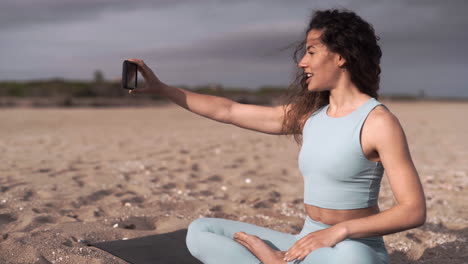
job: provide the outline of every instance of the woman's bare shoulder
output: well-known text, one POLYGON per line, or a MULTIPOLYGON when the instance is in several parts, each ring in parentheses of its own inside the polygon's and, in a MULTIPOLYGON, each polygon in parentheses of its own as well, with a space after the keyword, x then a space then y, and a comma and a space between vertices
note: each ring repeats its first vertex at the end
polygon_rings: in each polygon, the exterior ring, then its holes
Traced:
POLYGON ((399 133, 404 134, 403 128, 397 116, 392 112, 384 105, 378 105, 370 112, 366 120, 365 125, 365 129, 369 138, 373 145, 377 145, 377 141, 382 140, 382 135, 390 133, 390 134, 399 133))
POLYGON ((390 110, 386 105, 382 104, 380 104, 375 107, 369 114, 366 120, 366 123, 368 123, 371 125, 383 125, 383 123, 385 123, 390 126, 392 122, 393 123, 398 120, 397 116, 392 112, 390 110))

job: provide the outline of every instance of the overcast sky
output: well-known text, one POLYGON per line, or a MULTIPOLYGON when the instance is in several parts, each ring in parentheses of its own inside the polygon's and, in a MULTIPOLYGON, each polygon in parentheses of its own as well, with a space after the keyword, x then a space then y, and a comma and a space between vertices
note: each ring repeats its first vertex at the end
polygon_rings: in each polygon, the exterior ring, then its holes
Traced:
POLYGON ((101 69, 106 79, 114 79, 120 76, 122 59, 134 57, 144 59, 162 81, 172 85, 199 85, 211 83, 218 83, 228 87, 242 87, 257 88, 263 85, 286 85, 291 81, 293 71, 292 50, 282 48, 303 38, 302 34, 314 9, 320 9, 340 7, 351 9, 374 26, 383 52, 382 63, 381 94, 400 93, 416 94, 423 88, 428 96, 453 96, 468 97, 468 65, 467 61, 468 33, 468 0, 394 0, 390 1, 352 0, 333 1, 327 0, 310 1, 262 0, 132 0, 0 0, 0 80, 22 80, 60 77, 72 79, 92 79, 94 70, 101 69))

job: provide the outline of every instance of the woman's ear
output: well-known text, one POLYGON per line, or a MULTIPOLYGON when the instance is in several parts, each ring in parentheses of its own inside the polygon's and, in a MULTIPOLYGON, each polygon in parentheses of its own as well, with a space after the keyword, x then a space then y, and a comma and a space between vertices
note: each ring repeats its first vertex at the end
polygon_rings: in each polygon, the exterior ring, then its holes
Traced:
POLYGON ((341 68, 343 68, 346 63, 346 61, 341 55, 337 54, 337 58, 336 62, 338 67, 341 68))

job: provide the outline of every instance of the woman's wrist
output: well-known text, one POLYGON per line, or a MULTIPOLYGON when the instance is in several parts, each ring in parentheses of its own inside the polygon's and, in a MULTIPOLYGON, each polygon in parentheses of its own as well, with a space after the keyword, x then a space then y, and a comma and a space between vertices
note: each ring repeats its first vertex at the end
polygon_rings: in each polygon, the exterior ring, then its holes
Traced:
POLYGON ((335 228, 336 228, 338 235, 341 239, 340 241, 347 239, 349 235, 349 229, 347 227, 346 223, 342 222, 332 226, 335 228))
POLYGON ((170 89, 170 87, 164 83, 160 81, 158 83, 152 84, 151 85, 151 90, 150 88, 151 93, 157 95, 161 96, 165 96, 167 93, 168 89, 170 89))

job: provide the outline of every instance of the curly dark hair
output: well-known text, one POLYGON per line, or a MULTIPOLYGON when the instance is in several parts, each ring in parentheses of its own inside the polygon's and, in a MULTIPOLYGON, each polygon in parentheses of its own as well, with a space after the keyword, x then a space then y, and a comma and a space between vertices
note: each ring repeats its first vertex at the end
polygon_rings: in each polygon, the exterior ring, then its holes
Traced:
MULTIPOLYGON (((372 25, 365 21, 359 16, 353 12, 347 9, 330 9, 328 10, 314 10, 305 34, 305 36, 313 29, 321 30, 321 35, 320 40, 329 50, 342 56, 345 60, 344 68, 350 73, 351 80, 358 88, 362 92, 377 99, 381 72, 380 61, 382 54, 381 50, 377 42, 380 38, 376 36, 372 25)), ((303 69, 296 68, 295 78, 288 88, 286 95, 286 104, 284 105, 285 117, 282 126, 282 134, 287 135, 294 135, 294 138, 298 144, 302 144, 302 129, 307 118, 315 111, 329 103, 330 91, 308 91, 306 81, 307 77, 304 74, 303 69)), ((296 45, 293 57, 296 66, 305 53, 306 37, 296 45)))

